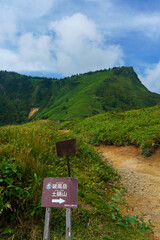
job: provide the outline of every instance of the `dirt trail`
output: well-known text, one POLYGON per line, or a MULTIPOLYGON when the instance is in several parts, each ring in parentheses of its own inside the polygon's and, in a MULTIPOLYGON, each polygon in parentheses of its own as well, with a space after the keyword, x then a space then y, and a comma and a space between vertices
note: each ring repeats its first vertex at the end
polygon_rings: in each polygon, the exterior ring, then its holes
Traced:
POLYGON ((127 206, 125 210, 124 214, 127 213, 129 215, 141 215, 141 213, 145 214, 144 219, 146 220, 151 219, 152 224, 155 225, 154 234, 154 240, 160 239, 160 149, 158 149, 154 155, 146 159, 141 156, 140 150, 135 147, 131 146, 122 147, 110 146, 101 146, 97 148, 103 153, 104 157, 110 159, 114 168, 116 168, 122 177, 122 182, 124 186, 127 190, 126 198, 127 206))

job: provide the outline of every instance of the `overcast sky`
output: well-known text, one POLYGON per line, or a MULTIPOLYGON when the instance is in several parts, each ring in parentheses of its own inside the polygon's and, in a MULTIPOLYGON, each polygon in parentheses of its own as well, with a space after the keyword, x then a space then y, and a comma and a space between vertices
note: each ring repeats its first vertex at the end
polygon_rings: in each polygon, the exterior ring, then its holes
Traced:
POLYGON ((133 66, 143 84, 152 91, 160 93, 160 0, 0 0, 0 70, 14 71, 28 75, 59 77, 63 77, 95 70, 106 69, 118 66, 133 66))

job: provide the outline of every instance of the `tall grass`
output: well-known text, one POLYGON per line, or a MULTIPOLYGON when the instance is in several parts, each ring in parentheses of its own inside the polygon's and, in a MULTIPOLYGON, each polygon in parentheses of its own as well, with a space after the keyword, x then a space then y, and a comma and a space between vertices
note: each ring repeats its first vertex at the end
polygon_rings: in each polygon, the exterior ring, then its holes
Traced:
MULTIPOLYGON (((67 168, 66 159, 56 157, 55 150, 55 142, 77 136, 72 133, 64 134, 58 130, 59 126, 51 121, 41 121, 18 126, 1 127, 0 130, 0 213, 1 216, 0 239, 27 240, 42 239, 44 220, 44 208, 41 208, 41 203, 42 183, 44 177, 67 177, 67 168)), ((78 178, 79 187, 78 208, 72 211, 72 227, 73 239, 117 239, 149 239, 149 235, 145 233, 151 232, 151 225, 137 225, 137 220, 124 218, 120 215, 119 208, 122 203, 121 198, 121 194, 122 188, 119 184, 119 177, 116 171, 108 164, 101 160, 100 154, 84 143, 84 138, 78 136, 78 153, 70 158, 72 177, 78 178), (138 227, 140 232, 136 232, 138 227), (137 227, 135 229, 132 224, 137 227)), ((65 239, 65 209, 52 209, 51 234, 51 239, 65 239)))
POLYGON ((73 129, 75 133, 81 135, 85 136, 87 142, 94 145, 106 144, 111 145, 111 144, 118 145, 134 145, 140 147, 144 156, 150 156, 159 145, 160 143, 160 105, 155 106, 155 107, 132 110, 125 112, 110 112, 81 120, 71 122, 67 122, 62 125, 63 128, 69 128, 73 129))

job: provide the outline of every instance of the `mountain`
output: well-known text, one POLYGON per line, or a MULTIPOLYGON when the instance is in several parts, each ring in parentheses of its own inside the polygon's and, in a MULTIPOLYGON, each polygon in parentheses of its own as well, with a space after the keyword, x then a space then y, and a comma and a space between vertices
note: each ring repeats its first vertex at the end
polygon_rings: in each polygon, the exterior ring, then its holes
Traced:
POLYGON ((52 88, 50 88, 56 80, 54 79, 31 77, 22 75, 12 72, 0 71, 0 124, 2 125, 6 124, 26 122, 31 108, 40 106, 41 110, 46 106, 49 100, 52 95, 52 88))
POLYGON ((160 95, 149 91, 141 82, 138 78, 132 67, 119 67, 114 69, 95 71, 97 72, 89 72, 58 80, 58 79, 31 77, 22 75, 12 72, 0 71, 0 125, 15 123, 19 123, 27 121, 31 108, 35 108, 40 109, 32 117, 31 119, 53 119, 68 120, 87 117, 113 110, 127 110, 138 107, 153 106, 160 102, 160 95))

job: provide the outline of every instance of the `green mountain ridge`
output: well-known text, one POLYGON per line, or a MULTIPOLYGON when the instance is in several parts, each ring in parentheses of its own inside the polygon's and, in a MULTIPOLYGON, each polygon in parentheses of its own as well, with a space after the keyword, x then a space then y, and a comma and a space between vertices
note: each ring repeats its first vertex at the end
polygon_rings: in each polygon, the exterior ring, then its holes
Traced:
POLYGON ((141 82, 138 78, 132 67, 119 67, 114 69, 95 71, 97 72, 90 72, 73 76, 58 80, 58 79, 31 77, 22 75, 12 72, 0 71, 0 125, 26 122, 31 108, 37 107, 41 109, 30 119, 36 120, 39 119, 70 120, 91 116, 109 111, 118 110, 123 111, 138 107, 153 106, 160 102, 160 95, 149 91, 141 82))

